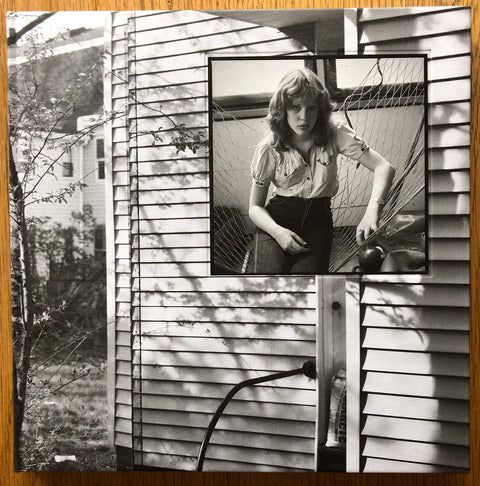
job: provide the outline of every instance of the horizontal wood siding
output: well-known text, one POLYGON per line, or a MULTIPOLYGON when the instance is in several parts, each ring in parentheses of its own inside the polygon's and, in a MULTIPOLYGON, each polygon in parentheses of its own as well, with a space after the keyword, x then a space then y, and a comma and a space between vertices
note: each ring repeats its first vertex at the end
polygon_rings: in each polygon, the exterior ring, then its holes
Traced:
POLYGON ((415 472, 463 471, 469 467, 468 431, 469 319, 469 226, 470 64, 470 10, 462 8, 366 9, 359 16, 360 52, 369 53, 389 51, 418 50, 428 52, 429 167, 428 176, 429 210, 429 255, 431 263, 431 275, 410 280, 411 284, 394 283, 395 278, 384 276, 365 279, 362 285, 362 338, 363 360, 362 371, 361 466, 364 471, 415 472))
MULTIPOLYGON (((120 128, 127 134, 127 98, 128 94, 127 73, 113 70, 111 76, 111 85, 109 105, 112 111, 116 111, 119 115, 111 122, 111 129, 106 140, 111 137, 112 148, 110 152, 111 162, 111 183, 113 187, 113 202, 112 200, 114 223, 114 269, 112 273, 115 287, 115 296, 113 313, 115 321, 115 331, 112 339, 113 343, 110 349, 114 349, 114 366, 115 370, 114 385, 115 389, 114 398, 115 405, 114 420, 114 444, 118 446, 132 448, 132 416, 131 397, 125 398, 122 392, 126 387, 131 390, 131 343, 130 294, 129 289, 131 281, 130 260, 130 214, 129 210, 130 198, 128 152, 129 140, 125 137, 117 139, 114 132, 120 128), (123 295, 120 289, 127 289, 128 295, 123 295)), ((127 18, 125 13, 118 12, 111 14, 111 46, 120 55, 127 56, 126 46, 123 44, 121 51, 117 46, 119 40, 125 37, 127 29, 127 18)), ((107 225, 112 223, 107 220, 107 225)))
MULTIPOLYGON (((197 12, 138 13, 130 17, 126 28, 122 23, 114 24, 113 64, 118 73, 127 73, 128 79, 117 77, 112 88, 114 101, 128 113, 127 120, 113 123, 117 277, 116 296, 117 313, 116 342, 117 355, 116 444, 134 448, 135 465, 173 469, 193 470, 207 424, 229 389, 241 380, 297 368, 308 358, 315 358, 316 297, 314 279, 307 278, 209 278, 209 194, 208 153, 204 150, 179 152, 170 139, 178 134, 173 122, 195 130, 208 130, 207 103, 207 54, 300 52, 305 49, 276 30, 197 12), (159 128, 157 141, 147 132, 159 128), (130 380, 131 359, 134 379, 130 380), (129 352, 133 337, 133 357, 129 352)), ((299 471, 314 468, 316 382, 300 376, 242 391, 227 408, 212 437, 205 470, 299 471)))

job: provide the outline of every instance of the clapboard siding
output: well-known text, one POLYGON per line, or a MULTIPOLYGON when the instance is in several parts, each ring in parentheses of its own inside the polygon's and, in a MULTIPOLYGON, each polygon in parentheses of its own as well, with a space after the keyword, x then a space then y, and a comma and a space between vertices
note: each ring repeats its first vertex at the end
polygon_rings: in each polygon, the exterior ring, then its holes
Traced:
POLYGON ((417 16, 421 16, 443 12, 448 9, 444 7, 416 7, 414 8, 405 8, 401 9, 397 8, 389 8, 367 9, 361 11, 360 15, 360 19, 362 22, 373 21, 380 21, 391 18, 396 19, 405 17, 414 18, 417 16))
MULTIPOLYGON (((114 223, 112 231, 113 235, 113 240, 109 249, 113 258, 113 268, 109 268, 109 276, 112 280, 115 291, 115 297, 109 296, 109 319, 114 319, 116 323, 124 316, 130 318, 130 300, 124 299, 122 306, 118 306, 117 290, 122 284, 123 280, 130 281, 130 257, 129 252, 125 250, 125 245, 129 243, 129 193, 128 162, 126 156, 128 152, 128 140, 124 137, 119 139, 117 131, 120 128, 127 132, 127 105, 126 101, 128 94, 127 86, 123 84, 115 86, 115 80, 119 79, 126 80, 125 73, 116 72, 110 63, 109 68, 113 74, 110 78, 110 85, 105 89, 106 97, 106 109, 116 113, 115 117, 105 132, 106 157, 111 159, 111 164, 106 163, 107 171, 111 186, 111 200, 107 202, 107 207, 111 208, 114 223)), ((113 353, 114 371, 113 379, 108 386, 113 388, 114 397, 113 438, 116 445, 127 447, 131 445, 131 421, 129 428, 122 430, 118 417, 118 408, 120 407, 124 416, 131 418, 132 414, 131 402, 123 404, 118 402, 118 379, 123 373, 123 379, 129 382, 131 387, 131 356, 130 341, 126 345, 118 344, 115 338, 110 338, 109 353, 113 353), (116 359, 118 355, 124 356, 125 362, 116 359)), ((110 50, 115 49, 114 39, 119 35, 124 36, 126 31, 124 14, 110 15, 110 37, 109 41, 110 50), (115 21, 124 23, 116 26, 115 21)), ((126 333, 129 341, 131 333, 126 333)))
MULTIPOLYGON (((180 39, 185 38, 190 39, 190 42, 198 44, 203 37, 210 37, 209 31, 218 35, 225 33, 232 33, 232 28, 231 23, 227 21, 222 21, 216 17, 187 23, 182 20, 182 24, 169 27, 159 28, 156 26, 143 30, 143 23, 137 21, 136 42, 144 46, 161 43, 162 45, 169 45, 169 43, 176 43, 180 39)), ((238 23, 235 31, 240 32, 260 29, 259 27, 248 23, 238 23)))
MULTIPOLYGON (((216 409, 221 404, 222 400, 202 397, 197 397, 195 401, 173 396, 161 395, 150 395, 142 393, 142 412, 148 410, 162 410, 165 412, 170 410, 179 411, 203 413, 207 414, 216 409)), ((269 403, 268 407, 277 419, 302 421, 307 422, 315 421, 315 406, 307 406, 296 404, 294 408, 290 404, 269 403)), ((232 400, 225 413, 237 416, 249 417, 250 416, 255 417, 263 415, 265 404, 256 400, 251 402, 245 401, 232 400)))
POLYGON ((471 49, 470 32, 463 32, 416 39, 408 35, 408 30, 405 30, 406 40, 390 41, 387 40, 376 45, 376 44, 361 46, 365 54, 374 54, 380 50, 384 52, 387 50, 394 52, 429 52, 429 59, 434 59, 449 56, 461 56, 470 55, 471 49))
MULTIPOLYGON (((430 125, 445 125, 445 123, 468 123, 470 120, 470 104, 467 102, 459 102, 457 103, 453 103, 438 105, 440 104, 429 105, 428 114, 429 112, 429 121, 430 125)), ((453 153, 452 149, 447 153, 453 153)))
MULTIPOLYGON (((160 383, 154 380, 144 380, 142 384, 142 388, 145 393, 153 395, 160 394, 168 396, 183 396, 188 397, 194 394, 201 395, 204 391, 208 391, 209 396, 213 398, 222 399, 228 392, 231 388, 231 384, 222 385, 209 383, 185 382, 179 383, 175 380, 169 381, 165 380, 160 383)), ((257 386, 253 388, 247 388, 238 393, 234 400, 243 401, 276 402, 309 405, 312 403, 312 395, 316 391, 310 390, 295 389, 295 393, 292 393, 291 388, 285 387, 279 387, 257 386)), ((129 381, 119 379, 117 385, 124 387, 120 389, 130 390, 129 381)), ((279 429, 275 433, 280 434, 279 429)))
MULTIPOLYGON (((147 162, 139 164, 139 169, 144 176, 175 174, 187 174, 201 172, 206 172, 208 168, 207 161, 203 158, 198 157, 185 160, 177 160, 173 159, 144 161, 147 162)), ((139 202, 141 203, 150 204, 163 201, 156 199, 158 197, 162 198, 165 194, 164 192, 156 193, 139 191, 139 202)), ((197 191, 198 194, 206 195, 206 191, 197 191)))
MULTIPOLYGON (((192 160, 198 161, 200 167, 201 163, 198 153, 194 154, 193 152, 186 152, 185 155, 179 154, 177 149, 174 145, 168 144, 158 144, 152 147, 152 143, 150 143, 137 152, 137 161, 142 169, 143 170, 145 164, 140 164, 143 162, 177 161, 184 161, 185 163, 192 160)), ((208 161, 204 154, 203 160, 208 161)), ((201 121, 205 123, 205 120, 201 121)))
MULTIPOLYGON (((161 441, 146 438, 142 440, 142 447, 141 451, 165 454, 171 454, 176 452, 187 457, 195 457, 199 444, 188 440, 183 441, 179 440, 171 440, 165 439, 161 441)), ((260 448, 248 447, 248 440, 246 445, 241 450, 244 461, 242 462, 248 463, 281 467, 284 463, 284 453, 273 448, 269 449, 266 447, 260 448)), ((219 460, 231 460, 239 450, 238 446, 231 444, 220 447, 216 444, 212 444, 212 456, 219 460)), ((310 459, 308 454, 295 452, 290 452, 289 455, 292 467, 296 467, 300 469, 308 469, 310 465, 310 459)), ((259 433, 258 437, 263 437, 259 433)))
MULTIPOLYGON (((207 150, 179 152, 172 140, 177 131, 169 119, 207 133, 207 54, 303 52, 304 48, 276 30, 196 12, 113 13, 112 32, 112 106, 127 116, 114 121, 112 128, 112 150, 115 235, 116 326, 116 444, 135 450, 135 465, 194 470, 203 430, 224 393, 239 380, 299 367, 306 358, 315 356, 316 297, 314 279, 290 278, 209 279, 209 183, 207 150), (148 132, 158 128, 159 141, 148 132)), ((470 12, 466 8, 360 10, 360 52, 419 50, 428 53, 428 101, 429 123, 428 180, 430 276, 413 277, 414 285, 395 283, 395 276, 365 277, 361 291, 362 398, 361 463, 365 471, 386 470, 429 472, 449 470, 460 471, 468 467, 468 376, 469 232, 470 12)), ((312 469, 315 432, 315 384, 303 377, 294 377, 244 392, 229 407, 213 437, 205 469, 230 470, 296 471, 312 469)))
POLYGON ((448 59, 436 60, 431 60, 428 64, 427 72, 429 81, 436 81, 444 79, 451 79, 453 72, 455 77, 469 77, 471 69, 470 57, 468 54, 463 56, 459 56, 448 59))
MULTIPOLYGON (((226 447, 212 446, 212 454, 216 459, 213 461, 207 461, 204 471, 243 471, 248 470, 254 472, 286 472, 305 471, 309 469, 307 455, 294 454, 290 453, 292 464, 285 466, 279 458, 286 454, 275 454, 265 453, 264 451, 253 449, 245 449, 244 461, 239 459, 229 460, 229 458, 234 457, 238 452, 238 448, 234 447, 226 447), (262 463, 259 458, 263 459, 266 463, 262 463)), ((186 446, 183 442, 168 443, 165 444, 165 448, 161 453, 141 452, 135 455, 135 460, 137 464, 141 462, 146 466, 155 467, 163 467, 169 469, 176 469, 191 470, 195 468, 196 462, 196 458, 192 456, 193 448, 186 446), (170 454, 170 450, 179 450, 187 455, 174 455, 170 454)), ((145 445, 150 445, 151 442, 145 445)))
POLYGON ((430 239, 430 260, 443 260, 447 259, 453 261, 469 261, 469 241, 464 239, 455 238, 451 238, 446 241, 444 240, 430 239))
MULTIPOLYGON (((439 148, 455 146, 468 146, 470 142, 470 137, 469 124, 464 125, 448 126, 449 125, 429 127, 429 146, 432 148, 439 148)), ((456 91, 455 87, 450 88, 455 92, 456 91)), ((453 96, 452 92, 450 92, 449 97, 453 96)))
POLYGON ((362 29, 362 33, 360 39, 360 44, 375 44, 381 42, 390 42, 397 39, 403 39, 407 37, 419 37, 432 36, 470 29, 470 13, 469 9, 447 9, 437 11, 432 15, 427 12, 423 15, 418 16, 413 22, 406 23, 404 17, 399 18, 394 16, 381 22, 372 22, 368 25, 364 24, 362 29))
MULTIPOLYGON (((141 235, 139 238, 138 247, 142 250, 148 251, 149 250, 159 248, 172 248, 200 247, 204 247, 209 245, 209 237, 208 233, 192 233, 194 234, 182 235, 141 235)), ((182 199, 184 195, 180 194, 180 198, 182 199)))
POLYGON ((459 216, 454 217, 448 216, 432 216, 428 219, 431 221, 432 227, 429 235, 433 238, 468 238, 470 234, 469 220, 468 216, 459 217, 459 216))
POLYGON ((437 81, 434 83, 430 83, 428 87, 429 99, 429 104, 438 103, 443 103, 456 102, 470 99, 470 95, 471 89, 469 77, 466 78, 443 81, 437 81))
MULTIPOLYGON (((151 93, 152 100, 148 101, 147 93, 143 89, 137 96, 138 103, 135 107, 136 111, 137 119, 147 119, 154 122, 156 117, 165 117, 169 115, 175 115, 180 111, 187 113, 199 113, 204 112, 207 105, 207 97, 205 96, 191 97, 187 99, 158 102, 155 98, 155 91, 158 98, 158 89, 162 88, 162 86, 158 86, 151 93)), ((192 78, 197 82, 197 78, 192 75, 192 78)), ((188 84, 186 79, 182 85, 188 84)), ((176 79, 178 82, 178 77, 176 79)))
POLYGON ((396 284, 381 283, 369 284, 364 290, 361 302, 365 305, 383 305, 387 306, 394 305, 428 306, 461 307, 468 307, 469 303, 469 290, 467 286, 463 285, 454 285, 434 284, 434 280, 430 285, 411 285, 407 286, 396 284))
MULTIPOLYGON (((305 359, 315 357, 316 290, 313 278, 204 278, 209 276, 209 167, 206 149, 180 152, 171 139, 178 135, 175 124, 182 124, 193 132, 203 130, 208 138, 207 99, 207 53, 301 52, 306 49, 277 30, 197 12, 160 12, 145 14, 129 13, 127 21, 114 23, 112 61, 115 74, 112 90, 112 102, 126 113, 127 123, 113 122, 114 162, 113 173, 116 239, 116 274, 117 444, 134 449, 136 465, 194 470, 199 447, 210 417, 230 387, 244 379, 301 367, 305 359), (150 131, 154 128, 158 134, 155 140, 150 131)), ((314 381, 301 377, 293 377, 243 392, 227 409, 212 440, 205 469, 302 470, 313 469, 316 394, 314 381)))
MULTIPOLYGON (((265 354, 250 354, 242 353, 236 354, 227 349, 222 353, 198 352, 189 352, 162 350, 139 353, 138 356, 146 366, 157 367, 175 366, 196 367, 202 365, 204 369, 221 367, 226 370, 241 368, 243 366, 251 367, 255 370, 265 372, 265 374, 299 368, 307 357, 314 357, 302 354, 297 356, 273 355, 269 355, 269 360, 265 360, 265 354)), ((431 365, 427 357, 423 363, 425 374, 431 365)), ((122 351, 128 350, 128 348, 118 348, 118 356, 122 358, 122 351)), ((440 368, 445 373, 454 372, 454 370, 445 370, 441 363, 438 363, 440 368)), ((171 370, 158 370, 158 378, 161 379, 163 373, 171 370)), ((398 357, 397 362, 404 356, 412 358, 412 355, 405 354, 398 357)), ((376 356, 372 356, 373 363, 372 368, 377 363, 376 356)), ((397 368, 401 369, 401 364, 392 363, 393 366, 397 365, 397 368)), ((439 355, 437 361, 443 358, 439 355)), ((128 358, 126 352, 123 357, 128 358)), ((409 367, 404 368, 410 371, 409 367)), ((384 359, 388 359, 387 355, 384 359)))
MULTIPOLYGON (((379 282, 402 283, 403 285, 418 284, 430 284, 433 279, 432 274, 435 275, 434 280, 436 284, 445 284, 464 285, 468 286, 469 280, 470 263, 465 261, 452 261, 432 260, 429 266, 430 274, 424 275, 407 275, 379 274, 371 276, 363 276, 363 282, 379 282)), ((440 326, 441 321, 438 322, 440 326)))
MULTIPOLYGON (((312 438, 311 431, 311 427, 306 423, 299 422, 292 428, 292 421, 276 419, 249 417, 248 420, 250 430, 256 430, 274 435, 278 435, 280 430, 282 435, 312 438)), ((177 412, 173 411, 169 413, 168 420, 165 420, 165 415, 159 414, 152 410, 145 410, 143 414, 143 418, 146 424, 155 425, 183 426, 184 422, 185 412, 177 412)), ((242 429, 244 418, 226 414, 219 419, 218 426, 218 430, 228 431, 227 430, 237 431, 242 429)), ((205 414, 191 411, 188 415, 190 424, 195 424, 196 427, 205 429, 208 425, 210 418, 210 414, 205 414)), ((122 431, 128 433, 131 428, 131 421, 128 417, 128 410, 126 410, 125 417, 119 414, 119 423, 122 431)))
POLYGON ((364 471, 435 472, 465 470, 469 464, 468 436, 469 314, 469 200, 470 178, 469 170, 470 120, 470 9, 461 8, 363 10, 359 17, 359 51, 371 54, 377 51, 423 51, 428 53, 428 110, 429 120, 428 145, 429 240, 430 276, 417 278, 417 283, 407 285, 396 283, 387 277, 369 278, 363 282, 361 302, 363 309, 361 341, 362 355, 361 463, 364 471))
MULTIPOLYGON (((187 48, 196 46, 183 42, 176 43, 176 49, 187 49, 188 55, 184 50, 167 49, 168 55, 156 57, 147 57, 143 53, 144 59, 139 59, 137 67, 139 75, 154 72, 158 72, 170 61, 175 62, 175 68, 182 69, 197 69, 205 66, 205 55, 208 53, 228 54, 233 55, 243 52, 252 54, 261 53, 281 53, 292 49, 293 42, 289 39, 287 39, 274 35, 267 35, 261 45, 254 41, 250 43, 246 42, 248 38, 254 39, 256 37, 242 36, 246 40, 238 39, 234 35, 227 42, 223 36, 218 36, 219 42, 218 48, 215 49, 216 43, 207 38, 209 42, 202 42, 202 47, 192 53, 187 48)), ((122 71, 126 69, 127 65, 123 56, 112 56, 112 60, 114 69, 122 71)), ((303 52, 304 50, 298 43, 293 52, 303 52)), ((200 89, 197 93, 195 90, 189 93, 190 96, 200 94, 200 89)), ((140 87, 147 87, 143 83, 140 87)), ((150 47, 149 51, 155 50, 150 47)), ((141 80, 147 81, 146 77, 141 80)), ((170 70, 174 69, 170 66, 170 70)))
POLYGON ((368 392, 395 395, 441 398, 450 398, 468 400, 469 393, 468 384, 468 378, 460 379, 456 377, 415 375, 411 374, 403 374, 383 372, 369 372, 363 384, 363 391, 368 392))
MULTIPOLYGON (((214 291, 235 292, 281 292, 290 288, 295 289, 299 289, 301 284, 305 284, 304 292, 314 292, 314 279, 310 278, 294 277, 260 277, 253 279, 239 279, 232 277, 223 277, 220 279, 207 279, 190 276, 186 276, 179 278, 173 278, 169 280, 159 279, 156 283, 147 279, 141 284, 144 290, 148 289, 147 283, 153 283, 155 286, 155 290, 166 291, 196 290, 199 292, 210 292, 214 291)), ((133 290, 138 290, 137 281, 133 281, 133 290)))
MULTIPOLYGON (((466 146, 465 148, 443 148, 431 149, 429 152, 429 162, 431 170, 444 170, 467 169, 469 168, 470 160, 469 150, 466 146)), ((440 117, 439 113, 438 117, 440 117)))
POLYGON ((468 353, 468 333, 462 334, 455 331, 420 330, 416 329, 412 330, 400 329, 382 329, 375 328, 371 329, 367 329, 362 344, 366 348, 402 350, 425 351, 453 353, 468 353))
MULTIPOLYGON (((235 355, 246 354, 250 356, 257 354, 266 354, 288 356, 315 356, 315 341, 307 342, 303 340, 286 342, 285 340, 251 339, 232 339, 228 338, 214 339, 208 337, 189 337, 183 338, 175 336, 171 337, 165 337, 141 335, 142 346, 145 356, 155 356, 161 353, 164 354, 161 350, 168 350, 168 352, 187 352, 194 348, 196 353, 223 353, 227 352, 235 355)), ((457 352, 464 352, 462 342, 456 343, 452 343, 452 351, 457 352)), ((242 358, 246 361, 251 358, 242 358)), ((433 344, 431 350, 435 350, 433 344)), ((147 363, 149 358, 145 358, 147 363)), ((400 347, 396 349, 404 349, 400 347)))
POLYGON ((315 309, 317 299, 315 294, 311 294, 298 292, 279 292, 275 293, 259 292, 254 293, 248 292, 239 293, 233 297, 225 293, 217 292, 213 293, 203 292, 200 294, 197 292, 143 292, 139 295, 134 295, 134 302, 141 301, 142 307, 168 307, 189 306, 202 307, 202 306, 219 308, 225 306, 237 308, 242 307, 256 307, 256 302, 261 299, 264 307, 272 308, 286 308, 289 309, 295 306, 302 306, 303 309, 315 309), (282 303, 281 307, 278 302, 282 303))
MULTIPOLYGON (((208 174, 204 172, 196 172, 198 173, 183 174, 179 175, 175 174, 169 174, 165 176, 158 176, 138 177, 138 187, 139 191, 160 191, 176 189, 182 190, 196 188, 207 188, 208 182, 208 174)), ((145 218, 149 219, 148 212, 153 208, 146 204, 140 204, 142 210, 145 218)), ((177 210, 188 205, 181 205, 175 200, 169 204, 177 210)), ((169 206, 160 206, 160 210, 164 207, 168 209, 169 206)), ((207 207, 209 203, 205 202, 203 206, 207 207)), ((192 203, 197 203, 197 201, 192 201, 192 203)), ((158 216, 162 219, 162 214, 158 216)))
POLYGON ((369 437, 366 441, 363 452, 365 456, 400 460, 405 461, 416 461, 420 463, 431 464, 437 464, 443 466, 451 466, 461 468, 468 468, 469 462, 469 451, 468 447, 456 446, 434 443, 426 443, 403 440, 391 440, 373 437, 369 437))
MULTIPOLYGON (((281 322, 285 324, 316 324, 316 314, 308 310, 284 307, 270 308, 254 307, 238 309, 234 306, 224 307, 217 307, 204 305, 200 307, 175 306, 170 308, 162 309, 162 317, 171 320, 177 319, 181 321, 185 320, 190 321, 204 320, 205 319, 209 321, 216 320, 224 321, 229 319, 241 322, 266 322, 275 323, 281 318, 281 322)), ((142 318, 146 321, 151 321, 156 322, 159 317, 158 311, 153 308, 142 309, 142 318)))
MULTIPOLYGON (((312 325, 305 325, 299 324, 294 326, 284 326, 280 327, 274 323, 222 322, 216 321, 213 326, 210 321, 204 322, 185 323, 173 321, 156 321, 152 322, 146 322, 142 327, 142 331, 146 334, 150 336, 202 337, 209 336, 213 338, 249 338, 254 335, 259 339, 296 339, 300 333, 308 337, 312 332, 312 325)), ((129 323, 127 328, 121 339, 126 340, 130 328, 129 323)), ((116 329, 121 329, 119 324, 116 329)))
POLYGON ((388 305, 374 305, 370 304, 365 306, 364 322, 369 328, 376 327, 390 328, 419 329, 449 330, 468 331, 469 327, 469 313, 467 307, 459 308, 446 308, 441 306, 433 307, 413 306, 409 307, 397 306, 393 307, 388 305))
POLYGON ((466 469, 441 466, 404 461, 398 461, 375 458, 367 458, 365 462, 363 472, 388 471, 391 473, 456 473, 462 473, 466 472, 466 469))
POLYGON ((468 215, 470 211, 470 199, 468 193, 455 194, 447 193, 439 195, 432 192, 429 196, 429 214, 434 216, 443 215, 468 215))
MULTIPOLYGON (((142 372, 142 377, 146 380, 159 380, 166 383, 173 382, 179 382, 183 384, 190 382, 197 382, 199 377, 198 370, 193 370, 188 366, 163 366, 160 368, 152 366, 145 366, 142 372)), ((199 364, 197 368, 202 369, 205 379, 202 381, 210 384, 226 384, 233 385, 241 381, 259 376, 259 371, 254 369, 247 368, 229 369, 227 374, 222 368, 209 369, 207 365, 203 366, 199 364)), ((289 388, 297 390, 304 388, 310 390, 303 377, 290 377, 274 382, 275 388, 289 388)), ((118 373, 127 375, 127 363, 123 361, 118 364, 118 373)), ((167 416, 162 419, 168 419, 167 416)))
POLYGON ((433 422, 429 421, 377 416, 369 415, 362 430, 362 434, 374 436, 377 435, 380 429, 382 432, 381 436, 395 439, 437 443, 440 444, 446 443, 455 445, 468 446, 468 424, 463 424, 447 422, 433 422))
MULTIPOLYGON (((231 430, 225 431, 219 428, 212 437, 211 444, 224 445, 228 446, 238 444, 244 447, 248 447, 260 449, 266 448, 273 449, 275 445, 279 451, 297 452, 301 453, 313 447, 313 438, 302 438, 280 434, 278 435, 263 435, 252 433, 242 433, 231 430)), ((201 428, 169 426, 167 425, 149 425, 143 427, 143 433, 145 438, 150 438, 161 437, 165 440, 174 440, 179 437, 187 437, 194 442, 201 443, 205 431, 201 428)))
POLYGON ((179 59, 180 66, 184 59, 184 56, 193 57, 195 52, 207 52, 211 50, 217 50, 234 47, 238 45, 251 44, 253 38, 255 43, 280 41, 285 43, 285 36, 280 32, 273 32, 269 29, 256 26, 239 29, 227 29, 223 32, 214 28, 214 29, 200 37, 194 35, 190 36, 188 34, 179 40, 161 43, 162 48, 158 50, 158 43, 155 43, 154 36, 150 36, 146 45, 140 45, 141 39, 136 39, 136 48, 135 52, 137 63, 147 59, 153 59, 157 60, 172 56, 179 59), (152 50, 152 43, 154 48, 157 47, 158 51, 152 50))
POLYGON ((421 419, 437 421, 464 423, 468 423, 469 419, 469 408, 468 401, 464 400, 440 398, 427 398, 381 394, 369 393, 366 398, 364 409, 365 415, 377 415, 421 419))
POLYGON ((363 366, 364 370, 382 371, 404 373, 414 373, 418 374, 467 377, 469 373, 468 362, 468 355, 448 353, 420 352, 411 352, 391 350, 386 351, 374 349, 367 349, 363 366))
MULTIPOLYGON (((194 220, 190 220, 187 226, 184 219, 158 220, 142 221, 133 221, 131 228, 137 235, 148 234, 157 234, 161 233, 165 234, 176 233, 174 234, 206 232, 209 230, 209 220, 206 218, 198 218, 194 220)), ((206 266, 202 275, 206 276, 207 268, 206 266)))
POLYGON ((449 171, 448 173, 444 171, 431 171, 429 175, 429 185, 431 189, 431 192, 439 193, 446 192, 468 192, 470 188, 470 175, 468 171, 462 170, 457 171, 449 171))

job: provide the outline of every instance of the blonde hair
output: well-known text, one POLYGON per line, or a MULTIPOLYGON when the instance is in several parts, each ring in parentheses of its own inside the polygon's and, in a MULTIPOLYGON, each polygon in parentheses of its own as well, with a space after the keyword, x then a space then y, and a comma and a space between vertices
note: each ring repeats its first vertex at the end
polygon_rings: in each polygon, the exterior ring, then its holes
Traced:
POLYGON ((333 107, 331 103, 329 94, 318 77, 313 71, 306 69, 297 69, 286 74, 281 80, 269 103, 269 113, 267 117, 268 124, 272 133, 272 146, 282 151, 286 150, 286 145, 293 134, 287 122, 287 106, 295 99, 301 99, 308 96, 314 98, 318 104, 319 110, 316 122, 312 131, 312 137, 315 144, 319 146, 326 146, 332 134, 332 127, 330 119, 333 107))

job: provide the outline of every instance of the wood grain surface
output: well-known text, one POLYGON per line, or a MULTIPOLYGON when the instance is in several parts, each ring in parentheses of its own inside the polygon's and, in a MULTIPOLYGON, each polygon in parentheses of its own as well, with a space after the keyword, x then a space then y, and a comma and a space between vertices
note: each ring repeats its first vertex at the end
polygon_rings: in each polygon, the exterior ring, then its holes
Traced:
POLYGON ((375 1, 321 0, 300 1, 290 0, 177 0, 142 1, 126 0, 57 0, 28 0, 1 0, 0 35, 0 136, 2 142, 0 148, 0 365, 0 486, 60 486, 145 485, 180 486, 199 485, 203 486, 224 485, 235 486, 266 485, 322 485, 415 486, 419 485, 442 486, 479 485, 480 481, 479 401, 480 397, 479 383, 480 343, 478 329, 480 307, 478 289, 480 281, 479 252, 479 215, 480 189, 478 195, 476 189, 480 182, 476 160, 480 157, 479 138, 479 37, 480 31, 479 0, 462 1, 442 0, 379 0, 375 1), (13 473, 12 445, 11 368, 12 361, 10 325, 10 286, 7 151, 7 120, 6 28, 5 19, 6 11, 49 10, 120 10, 185 9, 310 8, 394 7, 419 6, 472 6, 472 86, 471 219, 471 338, 470 346, 471 374, 470 392, 471 396, 471 473, 465 474, 375 474, 253 473, 87 473, 64 472, 42 473, 13 473))

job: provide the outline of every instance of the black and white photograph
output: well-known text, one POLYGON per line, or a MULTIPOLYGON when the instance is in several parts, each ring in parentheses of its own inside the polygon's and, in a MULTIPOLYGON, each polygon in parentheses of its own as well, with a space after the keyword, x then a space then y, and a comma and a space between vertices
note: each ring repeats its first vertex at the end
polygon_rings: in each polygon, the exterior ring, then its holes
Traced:
POLYGON ((160 471, 468 473, 469 469, 470 190, 471 8, 453 7, 406 8, 185 11, 11 12, 7 15, 13 369, 14 471, 160 471))
POLYGON ((426 207, 425 190, 426 124, 425 56, 392 57, 342 56, 322 58, 291 56, 288 58, 210 58, 212 141, 211 151, 212 207, 212 274, 318 274, 355 272, 368 273, 391 272, 395 273, 426 272, 426 207))

